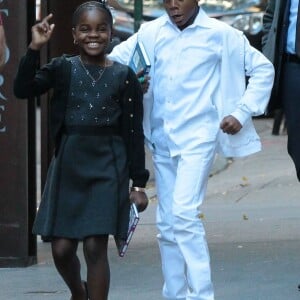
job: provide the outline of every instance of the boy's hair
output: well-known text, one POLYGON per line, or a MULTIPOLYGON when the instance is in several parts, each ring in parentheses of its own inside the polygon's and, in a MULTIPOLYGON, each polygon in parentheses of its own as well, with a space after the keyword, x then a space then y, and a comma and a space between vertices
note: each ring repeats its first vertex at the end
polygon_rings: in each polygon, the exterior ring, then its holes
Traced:
POLYGON ((72 26, 75 27, 78 23, 79 19, 81 15, 84 11, 89 10, 97 9, 106 12, 108 17, 111 28, 112 28, 113 24, 113 18, 112 14, 110 10, 106 4, 106 0, 101 0, 97 1, 91 1, 85 2, 78 6, 73 14, 72 21, 72 26))

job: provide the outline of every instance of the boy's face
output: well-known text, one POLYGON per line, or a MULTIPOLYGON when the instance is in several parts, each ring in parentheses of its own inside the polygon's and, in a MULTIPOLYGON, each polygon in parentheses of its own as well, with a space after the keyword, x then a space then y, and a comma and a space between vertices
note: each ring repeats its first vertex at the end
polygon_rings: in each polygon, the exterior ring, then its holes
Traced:
POLYGON ((193 23, 194 20, 198 10, 198 1, 200 0, 163 0, 164 7, 171 20, 178 28, 182 30, 188 26, 193 23))
POLYGON ((109 22, 107 14, 103 11, 96 9, 91 10, 87 10, 82 13, 76 26, 73 30, 73 37, 76 41, 80 50, 81 54, 91 56, 95 56, 100 55, 104 53, 109 42, 111 37, 111 26, 109 22))

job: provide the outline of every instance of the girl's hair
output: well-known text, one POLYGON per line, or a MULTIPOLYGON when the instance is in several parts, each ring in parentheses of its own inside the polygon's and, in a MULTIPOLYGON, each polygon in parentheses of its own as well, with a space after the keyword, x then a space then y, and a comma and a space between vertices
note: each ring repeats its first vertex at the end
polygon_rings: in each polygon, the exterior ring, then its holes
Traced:
POLYGON ((85 2, 78 6, 75 11, 73 15, 72 22, 72 26, 75 27, 78 23, 79 19, 81 15, 84 11, 96 9, 106 12, 106 13, 108 17, 111 28, 112 28, 113 24, 113 19, 112 14, 110 10, 106 4, 106 0, 100 0, 98 1, 91 1, 85 2))

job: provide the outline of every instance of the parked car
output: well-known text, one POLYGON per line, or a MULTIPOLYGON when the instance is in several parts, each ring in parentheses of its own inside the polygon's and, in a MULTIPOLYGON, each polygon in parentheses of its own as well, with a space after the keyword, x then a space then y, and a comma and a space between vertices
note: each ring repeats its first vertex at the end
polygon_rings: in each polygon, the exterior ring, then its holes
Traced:
MULTIPOLYGON (((260 50, 261 48, 262 24, 262 19, 265 8, 266 8, 267 0, 202 0, 200 2, 201 6, 209 16, 219 19, 244 32, 252 45, 256 48, 260 50)), ((122 40, 124 40, 134 33, 134 20, 133 13, 127 13, 115 10, 113 10, 114 20, 114 28, 115 36, 122 40)), ((154 19, 165 13, 162 2, 162 0, 143 0, 143 23, 154 19)), ((119 0, 119 3, 125 7, 130 11, 134 11, 134 0, 119 0)))

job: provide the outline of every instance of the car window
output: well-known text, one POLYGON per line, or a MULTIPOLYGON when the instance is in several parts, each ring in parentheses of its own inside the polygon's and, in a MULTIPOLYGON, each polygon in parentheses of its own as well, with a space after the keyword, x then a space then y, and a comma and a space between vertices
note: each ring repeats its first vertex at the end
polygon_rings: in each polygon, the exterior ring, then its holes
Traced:
MULTIPOLYGON (((218 19, 243 32, 247 37, 253 46, 260 50, 261 48, 261 43, 263 16, 268 0, 200 0, 200 4, 204 11, 210 16, 218 19)), ((128 14, 127 13, 114 11, 114 27, 115 35, 121 40, 127 39, 134 31, 134 19, 132 13, 128 14)), ((165 13, 163 6, 163 0, 143 0, 143 16, 142 23, 155 19, 165 13)), ((132 12, 134 8, 135 0, 118 0, 123 7, 127 8, 132 12)))
POLYGON ((204 0, 206 1, 202 1, 201 7, 208 12, 212 12, 219 11, 224 12, 232 10, 244 9, 250 6, 257 5, 258 5, 260 1, 258 0, 230 0, 232 1, 226 0, 228 1, 220 0, 204 0))
MULTIPOLYGON (((228 12, 231 10, 242 10, 248 7, 254 6, 257 5, 257 6, 261 5, 261 3, 268 1, 266 0, 201 0, 200 3, 203 9, 209 13, 220 12, 228 12)), ((144 9, 150 8, 151 9, 163 9, 163 0, 143 0, 143 5, 144 9)), ((119 3, 125 7, 133 9, 135 0, 119 0, 119 3)))

